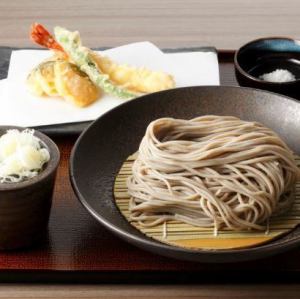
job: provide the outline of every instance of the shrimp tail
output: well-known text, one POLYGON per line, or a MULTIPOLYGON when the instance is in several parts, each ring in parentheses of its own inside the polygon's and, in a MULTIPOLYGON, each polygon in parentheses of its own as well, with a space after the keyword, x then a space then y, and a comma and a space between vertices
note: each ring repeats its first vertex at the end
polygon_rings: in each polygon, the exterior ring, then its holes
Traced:
POLYGON ((44 47, 62 52, 66 54, 64 50, 56 41, 52 35, 48 32, 44 26, 38 23, 34 23, 31 27, 30 33, 30 37, 32 41, 44 47))

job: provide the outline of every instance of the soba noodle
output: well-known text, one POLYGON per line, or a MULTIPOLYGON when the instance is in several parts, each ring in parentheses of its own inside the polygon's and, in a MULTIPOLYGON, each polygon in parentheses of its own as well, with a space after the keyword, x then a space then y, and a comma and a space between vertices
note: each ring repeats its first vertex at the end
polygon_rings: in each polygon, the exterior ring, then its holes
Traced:
POLYGON ((232 230, 242 230, 249 229, 264 230, 266 222, 270 216, 286 211, 292 205, 294 187, 299 174, 292 152, 276 133, 256 122, 246 122, 234 117, 226 116, 204 116, 189 120, 166 118, 158 119, 150 123, 143 138, 139 148, 138 156, 133 165, 132 174, 127 181, 128 191, 131 198, 129 208, 131 220, 137 222, 144 227, 150 227, 165 223, 171 220, 175 220, 201 227, 212 227, 216 230, 223 228, 228 228, 232 230))

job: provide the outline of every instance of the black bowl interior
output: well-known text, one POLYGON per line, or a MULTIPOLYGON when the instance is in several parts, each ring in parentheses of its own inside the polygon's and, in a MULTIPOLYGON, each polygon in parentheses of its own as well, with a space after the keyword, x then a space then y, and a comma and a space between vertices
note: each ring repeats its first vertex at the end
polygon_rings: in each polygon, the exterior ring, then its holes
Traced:
POLYGON ((259 247, 247 249, 216 251, 208 251, 190 250, 166 245, 145 236, 129 224, 120 213, 114 202, 113 195, 113 186, 115 177, 123 162, 129 155, 136 151, 147 126, 152 120, 162 117, 170 117, 190 119, 202 115, 212 114, 219 115, 233 115, 245 120, 253 120, 261 122, 276 131, 296 153, 300 153, 300 104, 292 99, 272 93, 247 88, 233 87, 186 87, 147 95, 128 102, 110 111, 95 121, 79 138, 73 150, 71 158, 70 174, 73 187, 79 199, 91 214, 109 229, 124 239, 140 247, 157 253, 176 258, 196 261, 215 262, 227 262, 254 259, 283 251, 300 243, 300 231, 298 237, 292 238, 291 234, 284 238, 259 247))
POLYGON ((284 69, 288 70, 295 75, 296 79, 300 79, 300 43, 294 40, 285 38, 272 38, 268 39, 260 39, 247 44, 240 49, 237 55, 237 62, 244 71, 255 78, 259 78, 260 75, 271 72, 277 69, 284 69))

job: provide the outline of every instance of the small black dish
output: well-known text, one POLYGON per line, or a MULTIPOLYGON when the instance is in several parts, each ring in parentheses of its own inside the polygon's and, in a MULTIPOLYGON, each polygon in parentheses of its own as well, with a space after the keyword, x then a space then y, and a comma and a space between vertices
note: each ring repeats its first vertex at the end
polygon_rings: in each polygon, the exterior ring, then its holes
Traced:
POLYGON ((236 79, 241 86, 245 86, 263 89, 290 96, 300 100, 300 41, 288 38, 280 37, 271 37, 267 38, 262 38, 250 42, 241 47, 235 54, 234 60, 236 79), (295 81, 283 82, 281 83, 265 81, 259 78, 263 74, 272 72, 278 69, 282 69, 290 71, 294 75, 296 79, 295 81))
MULTIPOLYGON (((51 206, 56 173, 60 158, 59 150, 55 143, 47 136, 35 130, 34 135, 40 139, 43 144, 48 150, 50 154, 50 159, 43 170, 36 176, 27 180, 17 183, 0 183, 0 250, 12 250, 31 246, 42 239, 46 233, 51 206)), ((0 126, 0 136, 6 133, 7 130, 12 129, 24 130, 24 128, 8 126, 0 126)))
POLYGON ((260 246, 251 248, 231 250, 199 250, 187 249, 164 244, 148 237, 135 228, 122 215, 114 201, 113 190, 115 178, 121 166, 126 158, 136 151, 149 123, 155 119, 162 117, 171 117, 189 119, 203 115, 229 115, 236 116, 242 119, 260 122, 277 132, 295 153, 300 154, 300 141, 299 137, 300 123, 300 103, 293 99, 272 93, 249 88, 220 86, 200 87, 193 87, 179 88, 150 94, 125 103, 106 113, 91 124, 81 135, 73 148, 70 163, 70 177, 73 188, 80 201, 90 214, 108 229, 125 240, 144 249, 163 255, 179 259, 202 262, 233 262, 257 259, 282 252, 300 245, 300 227, 281 238, 260 246))

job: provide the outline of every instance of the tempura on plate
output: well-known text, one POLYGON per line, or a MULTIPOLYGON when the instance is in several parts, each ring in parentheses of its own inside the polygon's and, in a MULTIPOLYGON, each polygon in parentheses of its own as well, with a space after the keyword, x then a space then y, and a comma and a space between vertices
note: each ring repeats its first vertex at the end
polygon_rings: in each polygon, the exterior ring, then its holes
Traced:
POLYGON ((33 41, 54 51, 54 55, 40 64, 31 71, 27 79, 27 85, 32 93, 39 96, 59 96, 80 107, 86 106, 97 100, 101 96, 101 91, 123 99, 129 99, 134 98, 142 94, 154 92, 172 88, 176 85, 172 76, 163 72, 153 71, 143 67, 138 68, 124 64, 118 64, 107 57, 99 54, 86 47, 82 46, 79 31, 71 32, 64 28, 60 27, 54 27, 55 38, 40 24, 35 23, 32 27, 30 36, 33 41))

